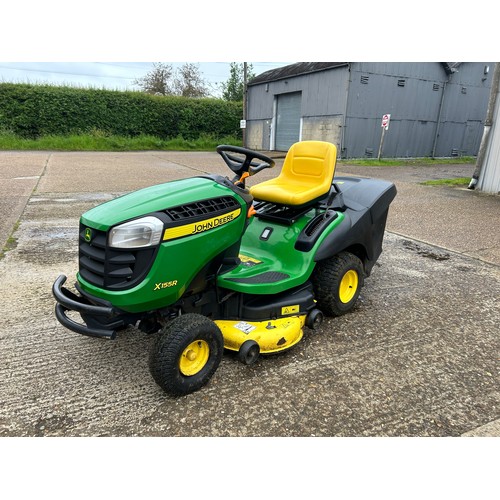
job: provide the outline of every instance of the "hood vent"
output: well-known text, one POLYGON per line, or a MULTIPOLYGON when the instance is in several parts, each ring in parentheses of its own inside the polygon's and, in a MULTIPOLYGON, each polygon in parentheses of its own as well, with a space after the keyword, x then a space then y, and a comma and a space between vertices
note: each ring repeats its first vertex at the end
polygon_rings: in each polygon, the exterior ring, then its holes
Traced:
POLYGON ((208 215, 217 215, 240 207, 236 199, 230 196, 223 197, 215 198, 200 201, 175 207, 165 210, 165 213, 174 221, 178 221, 195 220, 200 218, 204 218, 208 215))

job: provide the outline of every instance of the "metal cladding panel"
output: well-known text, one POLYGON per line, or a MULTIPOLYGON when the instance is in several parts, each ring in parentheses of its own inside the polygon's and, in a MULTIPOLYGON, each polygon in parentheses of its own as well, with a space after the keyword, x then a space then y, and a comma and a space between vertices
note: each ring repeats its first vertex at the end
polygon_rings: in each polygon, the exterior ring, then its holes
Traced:
POLYGON ((349 76, 348 67, 339 68, 322 73, 311 74, 307 86, 303 92, 303 102, 302 106, 303 112, 303 116, 320 116, 344 114, 346 105, 347 93, 349 76))
POLYGON ((417 120, 402 120, 399 122, 393 122, 393 134, 386 134, 384 142, 383 156, 402 157, 431 156, 432 152, 432 147, 435 127, 432 122, 417 120))
POLYGON ((436 120, 442 91, 438 81, 432 80, 411 79, 388 75, 356 73, 353 72, 350 87, 347 112, 348 117, 380 118, 387 113, 391 113, 391 118, 418 120, 436 120), (439 89, 435 90, 437 84, 439 89))
POLYGON ((262 84, 248 87, 247 102, 247 120, 271 120, 273 116, 273 111, 274 97, 273 93, 266 91, 266 84, 262 84))
MULTIPOLYGON (((376 71, 375 63, 355 65, 351 75, 346 124, 345 157, 377 157, 382 133, 381 121, 383 114, 391 114, 389 129, 385 135, 382 157, 402 157, 425 156, 431 155, 442 91, 439 80, 409 77, 411 65, 404 64, 399 72, 395 74, 395 63, 382 64, 381 73, 372 73, 368 71, 358 71, 358 66, 362 69, 376 71)), ((437 72, 431 72, 433 77, 439 76, 437 72)), ((439 71, 444 74, 437 64, 439 71)))
POLYGON ((488 153, 488 157, 481 173, 481 177, 479 181, 479 189, 485 192, 495 194, 500 194, 500 134, 497 132, 496 136, 492 140, 488 153))
POLYGON ((275 96, 293 92, 302 92, 302 116, 318 116, 344 114, 345 110, 349 72, 347 67, 342 67, 281 80, 248 86, 248 107, 247 118, 251 120, 256 119, 271 119, 273 115, 273 108, 275 96))
POLYGON ((345 152, 343 152, 343 156, 350 158, 371 157, 376 157, 377 155, 381 132, 380 121, 378 118, 367 118, 347 117, 345 126, 346 132, 345 152))
MULTIPOLYGON (((382 157, 410 157, 431 156, 435 137, 436 121, 414 120, 398 120, 391 117, 390 126, 384 138, 382 157)), ((473 156, 477 154, 479 148, 483 126, 481 121, 470 121, 465 123, 456 123, 452 122, 442 123, 440 127, 439 138, 435 152, 435 156, 439 157, 462 156, 473 156)), ((380 119, 347 118, 346 127, 350 134, 355 133, 358 139, 348 147, 346 156, 350 158, 369 157, 377 157, 382 131, 380 119)))
POLYGON ((353 63, 347 109, 344 157, 377 156, 380 143, 382 116, 387 113, 391 114, 391 122, 385 137, 382 157, 429 156, 435 147, 435 156, 476 155, 480 146, 481 122, 485 116, 492 75, 484 75, 484 67, 490 63, 462 63, 457 72, 447 76, 442 63, 353 63))
POLYGON ((465 123, 453 122, 449 121, 441 123, 435 156, 440 157, 465 156, 474 156, 478 154, 483 127, 482 121, 469 121, 465 123))
POLYGON ((443 111, 441 119, 444 123, 445 121, 465 123, 469 120, 483 120, 485 119, 489 95, 489 88, 476 86, 468 86, 460 84, 450 83, 446 85, 445 98, 443 104, 443 111))
POLYGON ((500 194, 500 126, 499 122, 500 118, 500 92, 497 97, 492 127, 490 131, 490 136, 488 145, 486 151, 483 165, 478 182, 478 188, 485 192, 495 194, 500 194))
POLYGON ((392 76, 402 78, 411 78, 428 80, 432 81, 445 79, 446 75, 442 65, 439 63, 417 62, 358 62, 350 64, 352 73, 375 74, 383 76, 392 76))

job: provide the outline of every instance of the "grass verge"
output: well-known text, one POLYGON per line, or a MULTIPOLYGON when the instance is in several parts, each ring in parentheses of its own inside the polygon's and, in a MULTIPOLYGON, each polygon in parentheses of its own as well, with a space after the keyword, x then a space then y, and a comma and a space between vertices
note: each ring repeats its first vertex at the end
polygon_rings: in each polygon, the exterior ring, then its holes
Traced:
POLYGON ((422 185, 437 186, 443 185, 450 186, 468 186, 471 180, 471 177, 463 177, 461 178, 441 179, 435 180, 431 180, 425 181, 421 183, 422 185))
POLYGON ((0 260, 4 258, 7 252, 16 248, 17 244, 17 238, 14 237, 14 235, 18 229, 20 224, 19 220, 18 222, 16 222, 14 226, 11 234, 7 240, 4 246, 0 251, 0 260))
POLYGON ((111 135, 98 131, 87 134, 79 134, 64 136, 47 135, 36 139, 23 138, 9 132, 0 132, 0 150, 44 150, 67 151, 137 151, 150 150, 213 151, 220 144, 241 145, 241 140, 233 136, 228 136, 220 138, 204 135, 194 140, 188 140, 181 137, 166 140, 158 137, 147 135, 142 135, 135 137, 128 137, 111 135))

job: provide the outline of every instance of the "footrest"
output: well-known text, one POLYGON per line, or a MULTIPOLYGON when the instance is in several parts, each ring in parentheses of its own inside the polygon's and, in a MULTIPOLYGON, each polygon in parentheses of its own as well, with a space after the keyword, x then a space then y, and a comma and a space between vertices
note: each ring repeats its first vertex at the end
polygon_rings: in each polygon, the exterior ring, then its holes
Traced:
POLYGON ((290 276, 287 274, 279 272, 273 272, 271 271, 258 274, 250 277, 238 278, 228 278, 227 281, 238 283, 257 284, 267 284, 279 282, 289 278, 290 276))

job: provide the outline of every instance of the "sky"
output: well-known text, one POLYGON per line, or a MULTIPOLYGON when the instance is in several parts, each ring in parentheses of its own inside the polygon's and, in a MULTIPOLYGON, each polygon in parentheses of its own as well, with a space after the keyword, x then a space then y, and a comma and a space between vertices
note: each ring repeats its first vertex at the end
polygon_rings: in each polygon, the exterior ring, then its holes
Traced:
POLYGON ((120 0, 88 0, 76 10, 68 8, 67 0, 46 0, 42 2, 7 2, 2 8, 2 28, 0 32, 0 82, 64 84, 122 90, 137 90, 132 81, 143 76, 152 68, 153 62, 170 61, 174 69, 186 62, 197 63, 205 80, 214 89, 229 78, 230 61, 251 61, 255 75, 298 61, 442 61, 498 60, 497 29, 490 29, 492 16, 485 18, 479 10, 472 13, 466 9, 451 12, 447 6, 438 6, 434 0, 420 0, 419 9, 412 9, 410 24, 399 0, 385 0, 383 5, 368 1, 341 3, 325 16, 323 1, 311 0, 300 12, 293 8, 282 9, 282 3, 265 0, 255 0, 250 4, 239 4, 229 0, 192 0, 188 3, 151 0, 140 5, 126 5, 120 0), (443 29, 442 19, 446 16, 448 29, 467 24, 467 30, 443 29), (424 7, 432 8, 432 17, 424 7))
MULTIPOLYGON (((0 62, 0 82, 24 83, 64 85, 103 88, 114 90, 139 90, 133 81, 144 76, 153 68, 153 62, 114 62, 110 61, 106 62, 6 62, 0 62)), ((220 84, 227 81, 230 75, 230 62, 208 62, 184 61, 196 63, 203 78, 209 85, 213 96, 220 97, 220 84)), ((249 62, 252 66, 253 71, 256 75, 272 69, 290 64, 290 62, 249 62)), ((181 67, 184 62, 167 62, 175 69, 181 67)))
POLYGON ((247 61, 252 63, 255 74, 300 61, 438 61, 496 60, 498 56, 496 30, 487 28, 492 19, 467 11, 450 12, 448 7, 439 7, 434 0, 421 0, 421 8, 412 10, 410 24, 399 0, 385 0, 383 5, 363 0, 335 5, 335 11, 325 15, 323 1, 311 0, 300 12, 293 8, 282 9, 282 3, 265 0, 255 0, 250 4, 239 4, 229 0, 192 0, 188 3, 154 0, 138 5, 126 5, 117 0, 88 0, 77 9, 69 9, 66 0, 46 0, 42 3, 29 0, 23 2, 7 2, 2 8, 2 21, 0 33, 0 82, 64 84, 122 90, 134 90, 133 80, 142 77, 152 68, 153 62, 170 62, 175 68, 185 62, 198 63, 201 74, 213 89, 229 78, 230 61, 247 61), (442 16, 446 15, 447 27, 455 28, 465 23, 468 30, 443 29, 442 16), (424 7, 427 3, 432 7, 432 17, 424 7), (483 21, 474 23, 474 16, 483 21))

